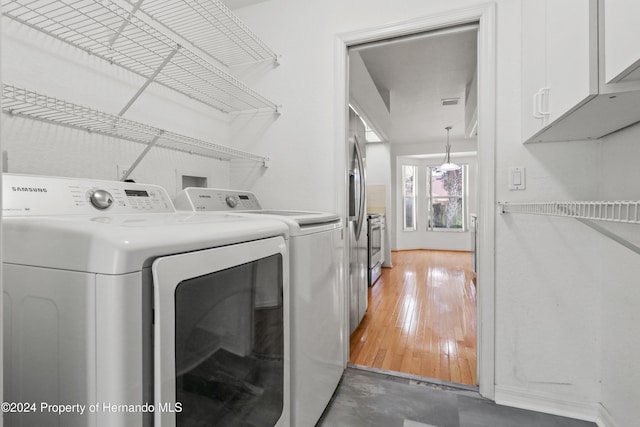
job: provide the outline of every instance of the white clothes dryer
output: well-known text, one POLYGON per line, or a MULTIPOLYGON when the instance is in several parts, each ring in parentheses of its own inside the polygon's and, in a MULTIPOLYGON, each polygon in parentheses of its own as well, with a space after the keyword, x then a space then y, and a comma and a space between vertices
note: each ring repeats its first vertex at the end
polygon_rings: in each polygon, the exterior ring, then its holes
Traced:
POLYGON ((280 221, 232 216, 211 216, 177 213, 166 191, 158 186, 130 183, 5 174, 3 178, 4 401, 30 405, 19 413, 5 413, 5 424, 15 426, 144 426, 239 425, 288 426, 290 420, 289 395, 289 295, 287 238, 288 228, 280 221))
POLYGON ((329 402, 339 382, 346 365, 346 347, 348 343, 346 332, 346 317, 343 256, 344 252, 343 228, 338 214, 298 211, 264 210, 254 193, 243 191, 189 187, 180 192, 174 200, 176 209, 204 213, 231 213, 246 217, 276 218, 289 228, 291 323, 291 423, 298 427, 311 427, 315 425, 329 402))

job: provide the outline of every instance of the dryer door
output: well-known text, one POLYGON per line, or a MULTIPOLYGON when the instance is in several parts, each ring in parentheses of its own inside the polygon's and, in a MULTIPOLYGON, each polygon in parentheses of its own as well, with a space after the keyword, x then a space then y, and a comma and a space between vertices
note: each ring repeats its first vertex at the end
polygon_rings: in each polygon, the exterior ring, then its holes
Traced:
POLYGON ((155 425, 164 426, 252 425, 259 426, 285 425, 289 418, 289 355, 288 298, 288 261, 285 242, 281 236, 257 241, 160 258, 152 266, 155 299, 154 375, 155 425))

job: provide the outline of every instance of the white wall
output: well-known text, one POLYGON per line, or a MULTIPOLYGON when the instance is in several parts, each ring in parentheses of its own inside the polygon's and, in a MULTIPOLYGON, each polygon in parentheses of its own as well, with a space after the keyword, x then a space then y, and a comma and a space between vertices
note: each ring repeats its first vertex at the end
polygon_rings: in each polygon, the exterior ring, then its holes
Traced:
MULTIPOLYGON (((366 150, 365 160, 366 168, 366 175, 367 185, 381 186, 385 186, 384 205, 386 209, 385 215, 389 216, 393 213, 388 209, 392 206, 391 195, 391 170, 390 143, 366 143, 366 150)), ((368 199, 368 204, 371 205, 370 201, 368 199)))
MULTIPOLYGON (((601 285, 600 253, 597 244, 599 237, 584 225, 569 219, 511 214, 496 217, 496 401, 500 403, 594 420, 600 398, 600 376, 601 322, 600 307, 601 285)), ((571 142, 522 146, 516 133, 510 143, 499 136, 496 164, 496 199, 502 201, 588 200, 596 198, 597 178, 593 171, 598 169, 598 142, 571 142), (525 166, 527 190, 516 192, 506 189, 509 166, 525 166)), ((503 135, 509 126, 498 126, 499 135, 503 135)))
MULTIPOLYGON (((639 255, 607 238, 600 237, 600 246, 602 277, 601 285, 602 337, 601 355, 602 389, 602 404, 608 414, 620 427, 637 425, 638 421, 640 394, 638 386, 640 382, 640 370, 637 366, 640 355, 640 335, 637 330, 640 323, 640 287, 637 282, 640 275, 639 255)), ((637 166, 637 161, 640 157, 640 124, 605 138, 602 143, 598 173, 600 200, 640 200, 640 170, 637 166)), ((636 225, 607 226, 612 231, 640 247, 640 227, 636 225)))
POLYGON ((354 109, 364 120, 368 126, 374 130, 381 139, 387 141, 391 126, 391 118, 390 113, 371 77, 367 68, 358 51, 351 51, 349 54, 349 101, 354 109))
MULTIPOLYGON (((391 187, 392 183, 391 174, 391 167, 390 144, 382 142, 380 143, 370 143, 366 144, 366 154, 365 158, 367 186, 375 186, 376 191, 384 188, 385 225, 384 244, 384 259, 383 266, 387 267, 391 267, 391 230, 394 223, 395 213, 391 196, 391 187)), ((370 192, 367 199, 368 209, 374 210, 380 207, 378 203, 373 201, 370 192)))
MULTIPOLYGON (((601 279, 600 264, 601 254, 589 244, 595 237, 581 225, 534 217, 496 215, 496 313, 496 362, 495 379, 482 377, 479 381, 495 381, 497 398, 522 406, 529 404, 543 410, 568 413, 568 407, 581 417, 592 417, 594 408, 600 400, 601 318, 600 313, 601 279)), ((284 56, 280 68, 254 80, 265 94, 280 94, 286 111, 264 134, 253 140, 238 141, 241 146, 258 151, 269 146, 277 159, 285 159, 254 184, 253 189, 266 197, 270 205, 298 205, 311 209, 345 211, 345 150, 342 129, 336 129, 337 113, 335 107, 346 95, 335 92, 345 74, 335 68, 335 47, 339 34, 410 20, 484 2, 475 0, 404 0, 399 3, 380 0, 305 2, 290 0, 272 0, 236 11, 243 20, 284 56)), ((597 181, 593 172, 598 166, 598 143, 563 143, 524 146, 521 142, 520 115, 521 103, 520 1, 497 0, 497 77, 496 194, 499 201, 594 198, 597 181), (510 165, 527 167, 527 190, 521 193, 508 192, 507 172, 510 165)), ((619 394, 634 393, 626 384, 621 384, 619 394)))

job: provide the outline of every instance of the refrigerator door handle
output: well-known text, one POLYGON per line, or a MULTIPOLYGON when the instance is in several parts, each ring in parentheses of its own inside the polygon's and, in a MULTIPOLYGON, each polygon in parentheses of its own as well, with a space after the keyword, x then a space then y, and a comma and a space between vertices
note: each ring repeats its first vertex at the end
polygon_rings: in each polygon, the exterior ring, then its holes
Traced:
POLYGON ((361 234, 364 222, 365 203, 366 181, 363 157, 362 156, 357 136, 354 135, 355 150, 356 158, 360 175, 359 184, 360 182, 360 193, 359 195, 358 206, 355 231, 356 239, 359 239, 361 234))
POLYGON ((352 168, 349 172, 349 196, 350 194, 349 201, 349 207, 348 222, 357 222, 357 203, 355 199, 355 192, 356 170, 352 168))

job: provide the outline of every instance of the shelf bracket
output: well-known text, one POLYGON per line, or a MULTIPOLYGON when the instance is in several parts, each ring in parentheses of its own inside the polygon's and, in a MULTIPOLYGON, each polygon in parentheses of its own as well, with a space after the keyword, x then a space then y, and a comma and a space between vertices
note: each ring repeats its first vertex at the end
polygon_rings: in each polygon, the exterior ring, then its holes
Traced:
POLYGON ((640 254, 640 247, 618 235, 597 224, 592 221, 580 218, 576 218, 577 220, 596 231, 605 236, 609 238, 637 254, 640 254))
POLYGON ((163 130, 160 130, 158 134, 149 142, 143 151, 128 169, 121 179, 121 181, 125 181, 130 176, 133 171, 138 165, 150 150, 153 148, 164 132, 163 130))
POLYGON ((617 223, 640 224, 639 212, 640 201, 629 201, 625 202, 548 202, 518 203, 498 202, 501 214, 518 213, 573 218, 594 230, 637 254, 640 254, 640 247, 626 239, 595 222, 600 221, 617 223))
POLYGON ((141 6, 144 0, 138 0, 129 14, 127 19, 124 19, 119 29, 118 30, 112 37, 109 41, 108 46, 112 47, 115 42, 122 33, 126 27, 129 23, 130 19, 134 16, 141 6))
MULTIPOLYGON (((580 222, 601 234, 607 237, 621 245, 636 253, 636 254, 640 254, 640 247, 618 235, 605 228, 591 220, 582 218, 575 218, 580 222)), ((569 208, 565 206, 559 206, 559 210, 569 215, 574 217, 578 215, 574 210, 569 208)))
POLYGON ((134 95, 118 114, 119 117, 123 116, 124 114, 140 96, 146 89, 155 79, 162 70, 171 60, 181 47, 182 46, 178 44, 169 54, 154 72, 134 95))

